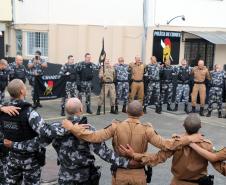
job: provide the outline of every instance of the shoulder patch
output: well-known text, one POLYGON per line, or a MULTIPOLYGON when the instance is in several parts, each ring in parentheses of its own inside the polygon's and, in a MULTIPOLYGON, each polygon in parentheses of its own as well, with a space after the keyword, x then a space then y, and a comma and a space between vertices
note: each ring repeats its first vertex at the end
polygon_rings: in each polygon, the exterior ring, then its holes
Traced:
POLYGON ((147 122, 141 124, 145 126, 148 127, 153 127, 151 123, 147 122))

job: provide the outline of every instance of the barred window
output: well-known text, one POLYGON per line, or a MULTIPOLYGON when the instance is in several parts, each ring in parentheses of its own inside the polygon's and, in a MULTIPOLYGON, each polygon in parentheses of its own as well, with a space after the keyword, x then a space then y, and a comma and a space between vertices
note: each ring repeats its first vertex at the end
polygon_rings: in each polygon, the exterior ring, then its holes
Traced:
POLYGON ((22 55, 22 31, 20 30, 16 30, 16 52, 17 54, 22 55))
POLYGON ((41 51, 42 55, 43 56, 48 57, 48 33, 46 32, 27 32, 27 55, 34 55, 35 51, 37 51, 37 50, 41 51))

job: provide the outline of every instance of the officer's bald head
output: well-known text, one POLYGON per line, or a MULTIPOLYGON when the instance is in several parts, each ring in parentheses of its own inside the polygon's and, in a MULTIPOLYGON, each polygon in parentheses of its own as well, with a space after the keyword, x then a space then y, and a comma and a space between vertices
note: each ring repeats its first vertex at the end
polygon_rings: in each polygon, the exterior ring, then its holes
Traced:
POLYGON ((127 112, 129 116, 138 117, 142 116, 143 114, 143 109, 142 104, 137 100, 136 100, 132 101, 132 102, 128 104, 128 107, 127 112))
POLYGON ((7 90, 9 93, 11 97, 16 99, 21 98, 21 96, 24 98, 26 94, 26 87, 22 80, 18 79, 15 79, 11 81, 8 85, 7 90))
POLYGON ((197 114, 193 113, 192 113, 188 115, 184 121, 184 127, 187 133, 189 134, 193 134, 198 132, 201 127, 201 122, 200 118, 197 114))
POLYGON ((65 106, 67 114, 70 115, 74 115, 81 114, 82 112, 82 105, 81 101, 77 98, 72 98, 68 99, 68 100, 65 106))

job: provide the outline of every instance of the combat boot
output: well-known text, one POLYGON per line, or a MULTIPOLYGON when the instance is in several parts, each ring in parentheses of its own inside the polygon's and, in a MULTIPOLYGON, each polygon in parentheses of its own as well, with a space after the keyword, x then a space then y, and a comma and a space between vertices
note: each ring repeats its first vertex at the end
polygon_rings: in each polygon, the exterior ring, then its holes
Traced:
POLYGON ((172 111, 172 108, 171 108, 169 103, 167 103, 167 109, 168 111, 172 111))
POLYGON ((146 106, 144 106, 143 109, 143 113, 146 114, 147 113, 146 106))
POLYGON ((159 114, 161 114, 161 107, 160 106, 156 106, 155 112, 159 114))
POLYGON ((220 111, 218 111, 218 118, 222 118, 223 116, 222 117, 222 112, 220 111))
POLYGON ((61 110, 61 116, 65 116, 65 109, 63 107, 61 110))
POLYGON ((114 108, 114 106, 111 106, 110 114, 111 113, 112 114, 116 114, 114 108))
POLYGON ((118 114, 118 106, 115 106, 115 114, 118 114))
POLYGON ((178 104, 176 103, 174 108, 173 111, 178 111, 178 104))
POLYGON ((87 107, 86 112, 90 114, 92 114, 92 112, 90 108, 90 105, 87 105, 87 107))
POLYGON ((100 115, 101 107, 102 106, 98 106, 97 110, 96 115, 100 115))
POLYGON ((211 111, 208 110, 208 112, 206 116, 207 117, 211 117, 211 111))
POLYGON ((204 116, 204 107, 200 107, 200 113, 199 111, 200 116, 204 116))
POLYGON ((196 107, 194 106, 192 106, 192 112, 191 110, 192 113, 196 113, 196 107))
POLYGON ((38 107, 37 101, 35 99, 33 102, 32 108, 35 109, 38 107))
POLYGON ((124 113, 128 112, 126 110, 126 104, 124 104, 122 110, 123 114, 124 113))
POLYGON ((184 110, 188 115, 189 111, 188 108, 188 104, 185 104, 184 106, 184 110))

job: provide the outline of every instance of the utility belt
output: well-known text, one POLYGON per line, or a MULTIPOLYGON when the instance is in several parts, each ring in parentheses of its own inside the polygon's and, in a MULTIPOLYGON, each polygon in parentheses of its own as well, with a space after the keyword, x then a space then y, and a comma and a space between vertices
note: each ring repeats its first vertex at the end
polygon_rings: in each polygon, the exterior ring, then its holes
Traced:
POLYGON ((194 84, 205 84, 205 81, 201 82, 198 82, 194 81, 194 84))
POLYGON ((211 175, 206 176, 208 175, 201 177, 200 179, 194 180, 181 180, 184 181, 192 183, 198 183, 200 185, 213 185, 214 183, 214 177, 215 176, 211 175))
POLYGON ((129 80, 116 80, 116 82, 129 82, 129 80))
POLYGON ((211 87, 222 88, 223 88, 223 85, 211 85, 211 87))
POLYGON ((102 82, 102 84, 113 84, 115 82, 102 82))
POLYGON ((188 85, 189 85, 189 81, 178 81, 177 83, 179 84, 188 85))
MULTIPOLYGON (((148 166, 144 166, 146 167, 139 167, 135 169, 144 169, 144 170, 146 177, 146 182, 149 183, 151 182, 152 176, 152 167, 148 166)), ((118 167, 117 166, 112 164, 110 169, 111 171, 112 177, 113 175, 115 179, 116 178, 116 174, 118 167)))
POLYGON ((142 80, 132 80, 132 82, 136 82, 139 83, 144 81, 142 80))

